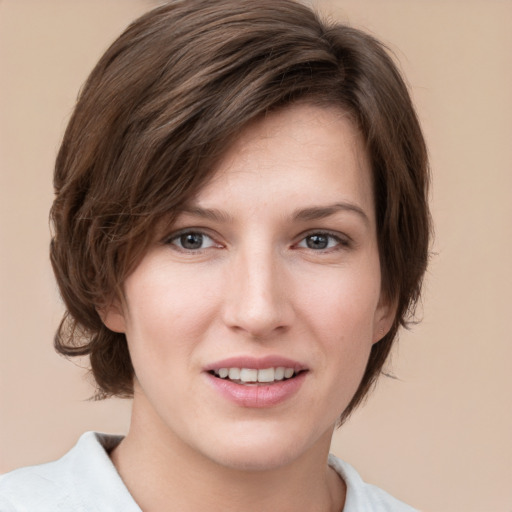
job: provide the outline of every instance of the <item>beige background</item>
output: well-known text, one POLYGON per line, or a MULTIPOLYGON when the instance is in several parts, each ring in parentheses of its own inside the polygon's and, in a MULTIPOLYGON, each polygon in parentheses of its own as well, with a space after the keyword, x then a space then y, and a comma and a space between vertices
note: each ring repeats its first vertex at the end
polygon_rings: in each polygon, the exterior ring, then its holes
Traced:
MULTIPOLYGON (((512 1, 491 0, 333 0, 316 3, 321 9, 374 33, 394 49, 410 82, 430 147, 434 181, 432 204, 436 228, 434 254, 427 279, 422 324, 403 334, 390 366, 400 380, 383 379, 370 399, 335 436, 333 451, 355 465, 368 480, 426 511, 512 512, 512 298, 512 1)), ((86 401, 92 391, 82 368, 55 355, 50 344, 62 310, 46 254, 49 241, 47 214, 52 199, 51 176, 54 157, 80 85, 103 50, 127 23, 151 5, 149 0, 0 0, 0 472, 54 458, 68 450, 85 429, 126 432, 130 402, 115 400, 99 403, 86 401)))

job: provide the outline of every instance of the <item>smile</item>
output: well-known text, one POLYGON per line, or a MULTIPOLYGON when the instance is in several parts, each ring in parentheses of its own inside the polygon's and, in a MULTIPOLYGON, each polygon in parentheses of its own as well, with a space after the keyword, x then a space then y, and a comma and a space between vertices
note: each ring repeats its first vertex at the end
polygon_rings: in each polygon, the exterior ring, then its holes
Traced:
POLYGON ((226 379, 236 383, 243 384, 269 383, 286 380, 292 378, 297 374, 294 368, 280 366, 278 367, 271 367, 262 369, 248 368, 240 368, 236 367, 215 369, 211 371, 212 374, 222 379, 226 379))
POLYGON ((308 366, 296 360, 278 355, 268 355, 264 357, 256 357, 243 355, 226 358, 210 363, 203 368, 204 373, 207 377, 207 381, 220 396, 232 403, 245 408, 259 408, 274 407, 292 398, 302 386, 310 370, 308 366))

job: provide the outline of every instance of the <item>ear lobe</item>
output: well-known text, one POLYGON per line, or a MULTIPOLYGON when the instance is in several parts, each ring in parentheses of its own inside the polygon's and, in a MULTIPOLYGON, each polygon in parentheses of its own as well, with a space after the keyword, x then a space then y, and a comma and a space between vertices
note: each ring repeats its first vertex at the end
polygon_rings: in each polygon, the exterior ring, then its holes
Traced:
POLYGON ((373 338, 372 343, 374 344, 380 341, 390 330, 395 320, 397 308, 397 300, 390 300, 382 294, 381 296, 375 314, 374 321, 373 338))
POLYGON ((125 333, 126 328, 125 323, 125 318, 123 313, 122 308, 116 301, 108 306, 97 310, 98 313, 105 326, 112 331, 120 333, 125 333))

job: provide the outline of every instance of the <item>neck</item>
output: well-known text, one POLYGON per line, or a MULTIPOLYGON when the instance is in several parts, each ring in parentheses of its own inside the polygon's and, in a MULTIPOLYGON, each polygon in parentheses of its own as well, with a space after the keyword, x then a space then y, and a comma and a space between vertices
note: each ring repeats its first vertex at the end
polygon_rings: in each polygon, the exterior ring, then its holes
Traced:
POLYGON ((178 510, 185 512, 203 512, 206 504, 210 512, 231 512, 243 510, 247 512, 266 510, 304 512, 314 510, 329 512, 342 510, 345 496, 345 487, 343 482, 333 470, 326 465, 332 431, 328 432, 313 446, 297 460, 260 469, 233 467, 221 464, 206 457, 178 438, 156 419, 139 414, 135 402, 129 434, 112 453, 111 458, 132 496, 144 512, 168 512, 178 510))

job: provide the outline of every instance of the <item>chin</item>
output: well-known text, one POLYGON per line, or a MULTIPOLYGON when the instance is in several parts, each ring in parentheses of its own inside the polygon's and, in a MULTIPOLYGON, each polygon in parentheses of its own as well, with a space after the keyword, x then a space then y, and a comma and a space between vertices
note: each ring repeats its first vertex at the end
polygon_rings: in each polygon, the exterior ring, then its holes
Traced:
POLYGON ((216 454, 211 459, 216 463, 224 467, 238 471, 251 472, 272 471, 283 467, 294 461, 299 455, 292 452, 286 448, 275 449, 268 447, 264 449, 260 446, 250 447, 242 446, 244 447, 231 446, 229 452, 230 453, 216 454))
POLYGON ((210 445, 209 458, 221 466, 241 471, 271 471, 288 465, 307 454, 314 446, 325 445, 325 453, 328 454, 332 433, 332 428, 319 437, 291 431, 281 425, 270 429, 262 427, 255 430, 254 424, 251 428, 241 428, 235 433, 210 445))

